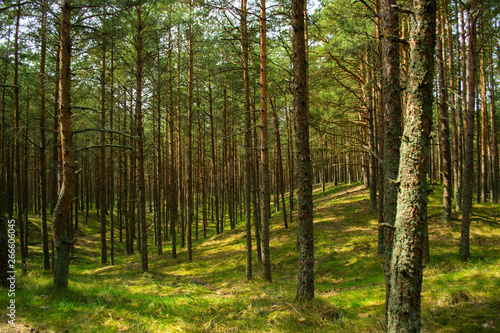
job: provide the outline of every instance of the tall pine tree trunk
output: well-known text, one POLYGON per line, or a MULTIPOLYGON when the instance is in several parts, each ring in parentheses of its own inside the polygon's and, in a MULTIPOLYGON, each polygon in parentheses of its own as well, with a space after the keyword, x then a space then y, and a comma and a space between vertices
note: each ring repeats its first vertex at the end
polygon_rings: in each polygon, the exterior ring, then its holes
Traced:
POLYGON ((307 82, 307 63, 304 14, 306 10, 305 0, 292 1, 292 21, 293 33, 292 42, 294 53, 293 61, 294 75, 294 102, 295 128, 295 138, 297 154, 297 175, 298 215, 297 244, 299 255, 299 269, 296 296, 298 300, 308 300, 314 298, 314 261, 313 216, 313 204, 312 189, 313 173, 309 143, 309 102, 307 82))
POLYGON ((383 84, 384 126, 385 133, 383 153, 384 175, 384 189, 383 222, 385 226, 383 243, 385 258, 385 272, 386 304, 388 304, 387 298, 390 293, 390 262, 392 254, 394 229, 393 228, 395 222, 398 190, 394 183, 398 175, 400 152, 402 125, 401 95, 399 56, 399 44, 397 40, 399 37, 399 28, 398 11, 395 0, 381 0, 380 8, 383 39, 382 41, 383 84))
POLYGON ((245 219, 246 233, 246 276, 247 280, 252 280, 252 255, 251 222, 251 203, 252 181, 252 138, 250 112, 250 91, 248 71, 248 45, 247 20, 247 0, 242 0, 241 7, 241 43, 243 58, 244 101, 245 144, 245 159, 244 192, 245 219))
POLYGON ((441 36, 437 38, 437 47, 436 51, 439 93, 439 98, 440 130, 441 162, 444 189, 443 198, 443 221, 447 222, 451 221, 451 204, 452 194, 451 153, 449 135, 448 108, 448 103, 447 88, 445 85, 444 60, 444 20, 442 15, 437 29, 441 32, 441 36))
POLYGON ((59 102, 59 113, 62 159, 62 185, 52 219, 52 228, 55 251, 54 276, 54 286, 59 289, 67 289, 68 285, 69 265, 70 248, 74 241, 68 237, 68 223, 69 211, 73 195, 75 184, 75 161, 73 147, 70 105, 70 72, 71 50, 71 0, 62 0, 61 25, 60 44, 61 50, 59 72, 60 93, 59 102))
MULTIPOLYGON (((495 83, 493 74, 493 70, 490 70, 489 76, 490 94, 491 101, 490 114, 491 141, 490 142, 490 156, 492 168, 491 167, 492 201, 494 203, 499 203, 500 179, 500 167, 499 162, 498 141, 498 137, 496 120, 495 97, 495 83)), ((493 63, 493 46, 490 53, 490 63, 493 63)))
POLYGON ((268 147, 267 96, 267 66, 266 35, 267 31, 266 24, 266 0, 261 0, 260 5, 260 87, 261 108, 260 110, 261 142, 261 216, 262 226, 263 278, 267 281, 272 282, 271 271, 269 241, 270 198, 269 193, 270 183, 268 157, 268 147))
POLYGON ((407 88, 408 95, 404 130, 402 140, 400 164, 398 177, 399 189, 394 237, 394 246, 390 266, 390 293, 388 299, 387 332, 419 332, 421 324, 420 317, 420 307, 423 264, 424 229, 427 222, 427 155, 430 144, 430 135, 432 124, 433 75, 436 17, 436 0, 414 0, 412 10, 410 37, 410 60, 408 74, 409 80, 407 88))
MULTIPOLYGON (((170 165, 169 169, 170 183, 170 199, 169 197, 171 222, 170 225, 170 231, 172 247, 172 258, 177 259, 177 238, 176 229, 178 222, 178 194, 176 160, 175 132, 174 125, 174 113, 173 90, 172 56, 172 46, 173 48, 172 40, 171 25, 169 25, 169 41, 168 60, 169 82, 169 116, 170 138, 170 165)), ((169 22, 171 22, 171 18, 169 16, 169 22)))
POLYGON ((467 25, 468 52, 467 63, 467 88, 468 92, 467 107, 467 111, 465 117, 465 141, 464 164, 464 178, 463 201, 463 207, 460 244, 459 249, 459 259, 466 262, 469 257, 469 242, 470 220, 472 212, 473 192, 473 180, 474 174, 473 159, 474 121, 476 93, 476 20, 477 0, 468 0, 469 7, 467 25))
POLYGON ((101 133, 101 144, 99 162, 99 169, 100 179, 98 183, 99 191, 100 224, 101 238, 101 263, 106 265, 107 261, 106 227, 107 220, 106 222, 106 176, 105 167, 106 163, 105 144, 105 128, 106 118, 105 95, 105 84, 106 62, 106 50, 105 41, 103 41, 102 49, 101 68, 101 75, 100 79, 101 83, 100 110, 100 126, 103 131, 101 133))
MULTIPOLYGON (((40 72, 40 153, 40 194, 41 198, 42 238, 43 260, 44 266, 44 270, 50 270, 50 261, 48 237, 47 216, 47 185, 46 162, 45 154, 46 154, 45 118, 46 108, 45 80, 46 52, 46 36, 47 14, 47 2, 43 0, 42 7, 41 38, 41 49, 40 72)), ((0 205, 4 205, 1 201, 0 205)), ((0 217, 3 218, 3 213, 0 217)))
MULTIPOLYGON (((192 138, 192 129, 193 107, 193 71, 194 71, 193 54, 194 42, 193 37, 192 26, 190 23, 188 34, 189 39, 188 62, 188 119, 187 138, 188 142, 187 151, 188 164, 187 165, 187 227, 186 237, 187 241, 187 258, 188 262, 192 262, 193 258, 192 249, 192 227, 194 211, 193 194, 193 177, 192 138)), ((192 10, 193 4, 191 0, 189 10, 190 18, 192 15, 192 10)))
POLYGON ((142 36, 143 32, 142 9, 142 5, 137 5, 136 8, 137 15, 136 32, 136 77, 136 122, 138 137, 137 181, 138 183, 138 213, 140 225, 140 239, 141 265, 143 273, 148 271, 147 233, 146 210, 146 189, 144 163, 144 136, 142 110, 142 74, 143 66, 142 49, 143 45, 142 36))

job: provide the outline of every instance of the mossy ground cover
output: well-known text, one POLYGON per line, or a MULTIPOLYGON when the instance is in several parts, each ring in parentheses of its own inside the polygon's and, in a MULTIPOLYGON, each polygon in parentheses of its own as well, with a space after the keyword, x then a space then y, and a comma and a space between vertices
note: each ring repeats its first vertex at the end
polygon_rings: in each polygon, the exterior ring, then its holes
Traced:
MULTIPOLYGON (((284 230, 281 212, 274 214, 271 221, 271 260, 273 283, 264 282, 254 253, 254 280, 246 282, 244 224, 240 221, 237 228, 216 236, 213 229, 209 229, 208 238, 194 241, 194 263, 187 263, 185 250, 180 251, 177 259, 171 259, 169 244, 164 246, 164 254, 159 256, 150 236, 150 272, 141 274, 139 254, 126 255, 124 245, 116 241, 115 267, 100 265, 99 221, 95 213, 90 216, 88 225, 80 223, 75 252, 77 259, 71 264, 69 290, 61 295, 51 289, 51 273, 43 271, 41 253, 38 218, 31 219, 29 272, 25 277, 18 273, 16 298, 18 325, 10 328, 6 323, 5 306, 0 309, 3 319, 0 331, 67 332, 383 332, 385 294, 383 282, 383 261, 377 254, 377 213, 368 210, 368 191, 359 184, 347 185, 329 186, 324 196, 319 188, 315 188, 315 217, 316 299, 308 304, 294 301, 298 260, 295 248, 296 214, 290 228, 284 230)), ((431 259, 424 271, 422 302, 423 332, 500 332, 500 206, 487 203, 474 205, 471 233, 471 259, 466 264, 457 260, 461 216, 455 213, 453 222, 446 224, 441 221, 441 187, 436 187, 429 199, 429 223, 431 259)), ((7 291, 1 289, 0 304, 8 304, 7 291)))

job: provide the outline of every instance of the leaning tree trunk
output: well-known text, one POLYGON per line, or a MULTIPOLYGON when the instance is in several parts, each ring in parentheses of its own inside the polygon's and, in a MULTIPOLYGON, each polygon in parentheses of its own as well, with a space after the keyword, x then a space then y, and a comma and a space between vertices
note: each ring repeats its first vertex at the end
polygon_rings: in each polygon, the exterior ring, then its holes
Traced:
POLYGON ((294 103, 293 101, 295 120, 295 138, 297 154, 297 179, 298 213, 297 246, 299 254, 299 270, 296 296, 298 300, 314 299, 314 275, 313 208, 312 186, 313 176, 309 142, 309 105, 307 81, 307 63, 304 14, 306 7, 305 0, 299 0, 292 3, 292 18, 293 34, 292 41, 294 53, 293 63, 294 71, 294 103))
POLYGON ((60 94, 59 101, 59 111, 62 159, 62 184, 52 220, 53 238, 55 246, 54 286, 59 289, 67 289, 68 285, 69 262, 70 249, 75 240, 68 237, 68 218, 75 185, 75 162, 72 138, 72 129, 70 107, 70 71, 71 49, 71 4, 72 0, 62 0, 61 25, 61 30, 60 41, 61 51, 59 73, 60 94))
POLYGON ((408 95, 404 130, 402 140, 400 164, 398 179, 399 189, 394 237, 394 245, 390 267, 390 292, 388 300, 387 327, 387 332, 419 332, 421 324, 420 317, 420 298, 422 281, 424 242, 424 229, 427 222, 427 154, 430 144, 430 135, 432 124, 432 113, 434 57, 436 17, 436 0, 414 0, 410 34, 410 60, 408 73, 409 79, 407 87, 408 95))

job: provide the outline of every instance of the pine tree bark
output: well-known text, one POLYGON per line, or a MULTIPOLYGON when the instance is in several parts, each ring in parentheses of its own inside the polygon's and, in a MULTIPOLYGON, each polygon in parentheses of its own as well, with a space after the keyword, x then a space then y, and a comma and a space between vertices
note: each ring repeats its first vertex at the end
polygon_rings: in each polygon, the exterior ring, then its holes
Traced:
POLYGON ((247 0, 242 0, 241 5, 241 42, 243 61, 244 100, 245 144, 245 159, 244 192, 245 219, 246 233, 246 276, 247 280, 251 280, 253 278, 252 273, 252 248, 251 225, 251 202, 252 180, 252 138, 250 112, 250 89, 248 71, 248 47, 247 18, 247 0))
POLYGON ((385 132, 383 153, 384 175, 384 193, 383 216, 384 225, 389 226, 384 229, 384 236, 383 243, 385 258, 385 271, 386 305, 389 303, 387 298, 390 294, 390 264, 393 246, 394 230, 392 227, 395 224, 398 190, 394 183, 398 176, 402 126, 401 93, 400 81, 399 50, 399 44, 397 40, 399 37, 399 28, 398 11, 396 1, 392 0, 381 0, 380 7, 382 31, 383 36, 382 40, 383 88, 382 94, 384 107, 384 128, 385 132))
MULTIPOLYGON (((99 171, 100 179, 98 183, 99 193, 100 222, 101 244, 101 264, 107 264, 107 256, 106 221, 107 206, 106 203, 106 160, 105 143, 106 145, 105 136, 105 132, 101 130, 101 144, 99 162, 99 171)), ((106 65, 106 45, 104 40, 102 45, 101 66, 101 74, 100 78, 101 84, 100 99, 100 126, 102 130, 105 130, 106 118, 105 93, 106 65)))
POLYGON ((161 79, 160 50, 158 42, 157 57, 157 63, 158 67, 157 78, 157 98, 156 131, 157 138, 156 139, 157 144, 156 151, 157 158, 156 156, 157 165, 155 175, 156 180, 154 185, 155 189, 154 199, 155 201, 155 216, 157 228, 156 231, 157 253, 159 255, 163 254, 162 241, 162 199, 161 201, 162 193, 162 146, 161 123, 161 101, 162 103, 161 89, 162 83, 161 79))
MULTIPOLYGON (((453 196, 456 201, 461 200, 461 188, 462 186, 461 177, 462 172, 460 168, 459 145, 457 117, 457 106, 454 92, 453 94, 449 94, 450 118, 451 122, 451 133, 452 141, 451 150, 453 174, 453 196)), ((452 91, 456 89, 455 78, 454 53, 453 48, 454 48, 450 22, 449 21, 449 13, 448 4, 443 4, 444 12, 444 17, 446 25, 446 35, 442 36, 447 40, 448 50, 448 72, 449 86, 452 91)))
POLYGON ((19 90, 18 74, 19 60, 19 42, 18 44, 19 36, 19 28, 21 12, 21 4, 18 0, 17 8, 15 34, 14 49, 14 76, 13 80, 14 100, 14 138, 16 181, 15 191, 17 200, 17 209, 18 217, 17 222, 19 229, 20 249, 21 253, 22 269, 23 274, 27 273, 26 260, 25 231, 24 219, 25 207, 23 207, 22 182, 22 168, 20 156, 20 140, 21 136, 20 131, 20 119, 19 90))
POLYGON ((447 88, 445 84, 444 61, 444 20, 442 15, 439 21, 438 29, 441 34, 437 39, 437 45, 436 54, 439 91, 439 103, 438 103, 440 119, 440 135, 441 157, 441 170, 443 178, 443 185, 444 189, 443 196, 443 222, 451 222, 452 177, 451 170, 451 153, 449 136, 448 105, 448 101, 447 88))
POLYGON ((143 58, 142 51, 143 45, 142 34, 143 36, 144 23, 142 20, 142 5, 137 5, 136 8, 137 15, 136 32, 136 88, 136 119, 138 138, 137 183, 138 181, 138 209, 140 224, 140 232, 141 242, 140 240, 141 264, 142 272, 147 272, 148 270, 147 232, 146 211, 146 189, 144 163, 144 135, 142 109, 142 82, 143 58))
POLYGON ((59 111, 62 159, 62 184, 58 201, 54 210, 52 221, 52 230, 55 249, 54 278, 54 286, 58 289, 67 289, 68 285, 70 247, 76 240, 68 238, 68 218, 75 185, 75 161, 73 148, 72 129, 70 106, 70 72, 71 50, 71 4, 72 0, 62 0, 61 25, 60 44, 61 50, 59 72, 60 95, 59 100, 59 111))
POLYGON ((181 111, 180 88, 181 88, 180 79, 181 68, 180 63, 180 57, 181 51, 180 40, 179 38, 177 48, 178 46, 177 63, 177 117, 178 139, 177 143, 178 159, 178 187, 180 210, 180 224, 179 226, 181 234, 181 247, 184 248, 185 246, 185 226, 184 222, 185 214, 185 200, 183 178, 183 158, 180 151, 183 151, 181 131, 181 111))
POLYGON ((483 44, 480 56, 480 82, 481 86, 480 90, 481 98, 481 150, 480 148, 481 156, 481 187, 480 192, 482 201, 486 203, 489 191, 488 184, 489 172, 488 163, 489 165, 488 156, 489 137, 488 111, 487 102, 488 98, 486 95, 487 88, 486 69, 485 70, 486 62, 486 42, 484 32, 484 18, 481 12, 479 26, 481 39, 483 44))
MULTIPOLYGON (((169 116, 170 138, 170 165, 169 169, 170 183, 170 190, 169 192, 170 196, 169 200, 171 221, 170 226, 170 232, 172 248, 172 259, 177 259, 177 239, 176 228, 178 224, 178 192, 176 166, 176 149, 175 142, 174 113, 173 90, 173 81, 172 58, 172 47, 173 49, 172 39, 171 24, 169 24, 169 41, 168 60, 169 82, 169 116)), ((169 19, 171 23, 170 16, 169 19)))
POLYGON ((474 174, 473 159, 474 121, 476 94, 476 22, 477 0, 469 0, 467 3, 469 6, 467 25, 468 52, 467 63, 467 86, 468 94, 467 105, 467 111, 465 117, 465 141, 464 164, 463 208, 462 217, 460 246, 459 247, 459 260, 463 261, 467 261, 469 257, 470 219, 472 211, 473 193, 473 180, 474 174))
MULTIPOLYGON (((50 259, 48 238, 47 215, 47 184, 46 161, 46 145, 45 124, 46 102, 45 84, 46 56, 46 49, 47 37, 46 33, 47 19, 47 5, 46 1, 42 1, 41 34, 40 68, 40 148, 39 152, 40 160, 40 193, 42 228, 41 227, 42 237, 42 245, 44 270, 50 270, 50 259)), ((3 214, 1 214, 0 218, 3 218, 3 214)), ((4 205, 1 201, 0 205, 4 205)))
POLYGON ((398 179, 399 189, 394 237, 394 246, 390 266, 390 292, 388 300, 387 327, 387 332, 419 332, 421 324, 420 317, 420 299, 422 279, 423 263, 424 230, 427 219, 427 154, 430 144, 430 134, 432 126, 432 115, 434 56, 436 29, 436 0, 414 0, 412 8, 412 14, 410 34, 410 60, 408 74, 409 80, 407 88, 408 95, 404 131, 402 139, 401 154, 398 179))
POLYGON ((212 174, 213 190, 215 211, 216 227, 216 232, 217 236, 220 232, 219 211, 219 203, 217 171, 217 166, 215 150, 215 122, 213 112, 213 107, 212 90, 210 78, 209 79, 209 116, 210 120, 211 142, 211 162, 212 174))
MULTIPOLYGON (((114 222, 114 215, 115 193, 115 179, 114 172, 115 168, 114 161, 114 152, 113 148, 110 148, 109 168, 109 188, 110 186, 109 194, 109 198, 110 214, 109 212, 110 220, 110 264, 114 266, 114 233, 115 229, 114 222)), ((110 130, 114 130, 114 40, 111 46, 111 62, 110 75, 111 79, 110 90, 110 130)), ((113 137, 113 133, 110 133, 110 145, 113 146, 114 142, 113 137)))
POLYGON ((313 177, 309 143, 309 102, 307 82, 307 63, 304 14, 307 5, 304 0, 292 1, 292 26, 293 30, 292 43, 293 47, 294 89, 295 140, 297 153, 297 179, 298 213, 297 246, 299 254, 299 269, 296 296, 297 300, 308 300, 314 298, 314 252, 313 221, 313 208, 312 185, 313 177))
MULTIPOLYGON (((381 161, 378 168, 377 175, 378 205, 378 255, 385 255, 385 227, 383 227, 384 221, 384 204, 385 200, 384 196, 385 178, 383 161, 381 161)), ((377 151, 379 156, 383 156, 385 142, 384 133, 384 113, 383 90, 383 74, 379 74, 377 80, 378 88, 377 92, 378 92, 376 117, 377 129, 377 151)), ((375 8, 377 14, 376 21, 377 49, 377 64, 379 68, 382 68, 382 37, 380 13, 380 0, 377 0, 375 8)))
MULTIPOLYGON (((187 230, 186 234, 187 246, 187 258, 188 262, 193 262, 192 239, 192 227, 194 211, 193 192, 193 172, 192 143, 192 129, 193 107, 193 79, 194 63, 193 58, 194 44, 192 28, 190 23, 188 34, 189 39, 188 54, 188 119, 187 138, 188 142, 187 149, 187 159, 188 157, 187 166, 187 230)), ((190 18, 192 15, 193 4, 191 0, 189 10, 190 18)))
POLYGON ((266 24, 266 0, 261 0, 260 4, 260 89, 261 107, 260 111, 261 157, 261 206, 262 240, 263 278, 267 281, 272 282, 271 271, 269 241, 270 196, 269 195, 270 180, 269 175, 268 150, 267 97, 267 66, 266 35, 267 31, 266 24))
MULTIPOLYGON (((490 152, 490 156, 492 168, 491 172, 492 198, 492 202, 497 204, 499 202, 500 180, 500 167, 499 163, 498 140, 497 128, 496 120, 495 97, 495 83, 493 74, 493 70, 490 70, 489 75, 489 85, 491 102, 490 113, 490 125, 491 131, 490 152)), ((493 64, 493 46, 490 53, 490 63, 493 64)))

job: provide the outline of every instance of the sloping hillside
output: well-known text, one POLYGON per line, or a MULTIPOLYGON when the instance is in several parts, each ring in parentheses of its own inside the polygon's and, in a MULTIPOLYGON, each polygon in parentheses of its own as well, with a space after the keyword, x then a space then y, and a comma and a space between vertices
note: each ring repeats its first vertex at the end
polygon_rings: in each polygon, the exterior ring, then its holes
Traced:
MULTIPOLYGON (((316 300, 311 303, 299 303, 294 300, 297 268, 297 255, 295 249, 296 217, 290 228, 284 230, 281 212, 274 214, 271 223, 271 260, 273 283, 269 284, 261 279, 257 257, 254 252, 254 281, 245 281, 245 246, 244 225, 240 222, 237 228, 217 236, 210 230, 208 239, 195 241, 193 264, 186 263, 186 251, 181 250, 176 260, 171 259, 169 245, 164 246, 165 255, 158 256, 154 247, 150 244, 150 273, 140 274, 140 258, 137 254, 126 256, 123 244, 117 243, 115 266, 100 266, 98 220, 94 214, 77 234, 76 259, 70 267, 70 287, 67 293, 57 296, 51 289, 51 274, 42 270, 41 249, 36 241, 39 220, 33 219, 31 234, 35 240, 30 247, 29 275, 21 277, 19 273, 16 300, 19 327, 2 324, 0 331, 57 332, 375 332, 383 330, 385 293, 383 283, 382 261, 377 254, 377 212, 368 211, 368 191, 360 184, 327 187, 324 197, 319 190, 315 190, 315 216, 316 300)), ((491 332, 500 330, 500 208, 491 204, 475 205, 472 228, 472 258, 468 264, 457 261, 460 224, 457 214, 451 224, 441 223, 441 189, 436 187, 429 200, 429 220, 431 259, 425 270, 423 293, 423 330, 427 332, 491 332)), ((2 304, 6 304, 7 296, 4 290, 0 297, 2 304)))

